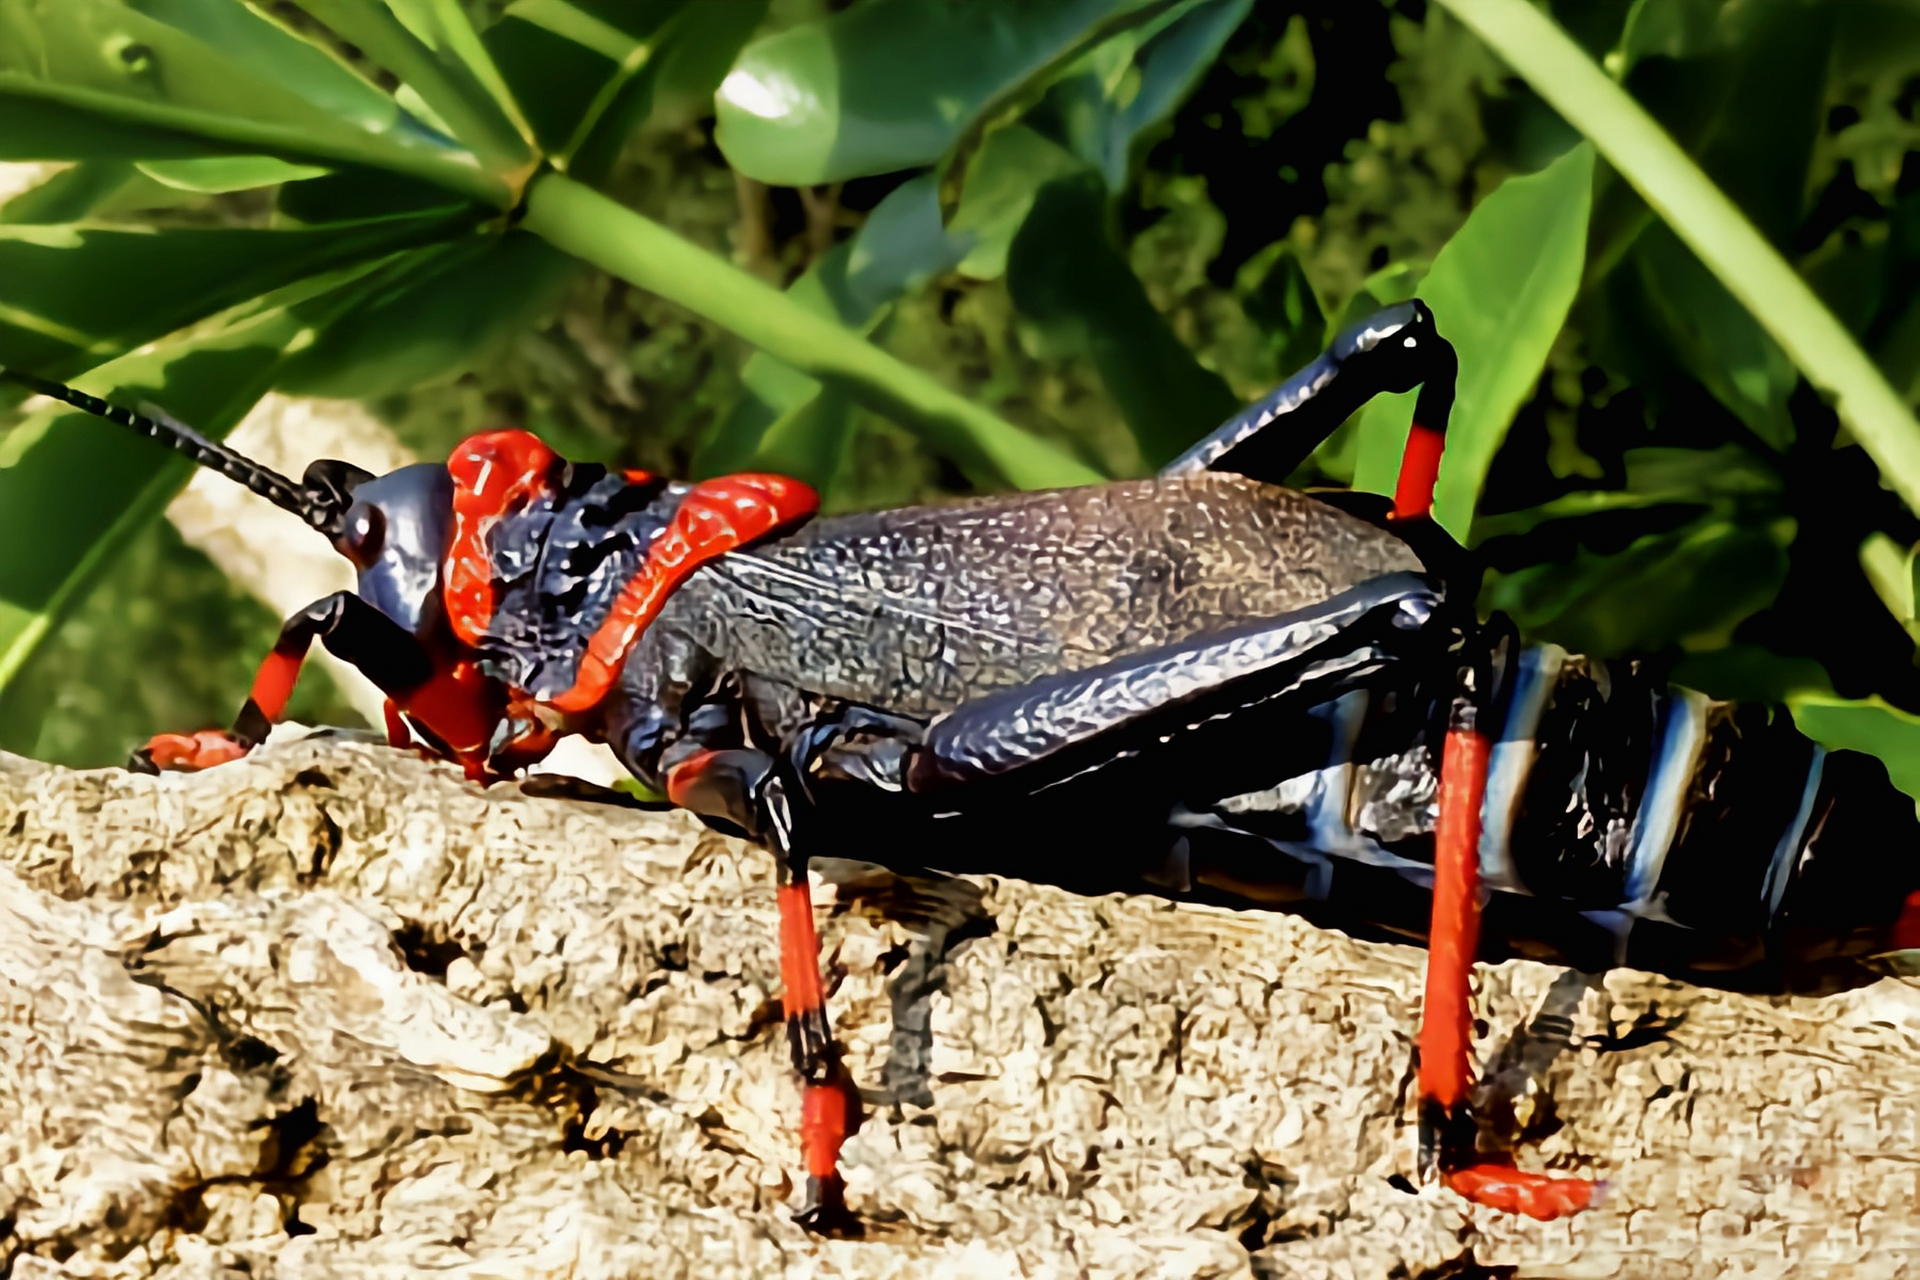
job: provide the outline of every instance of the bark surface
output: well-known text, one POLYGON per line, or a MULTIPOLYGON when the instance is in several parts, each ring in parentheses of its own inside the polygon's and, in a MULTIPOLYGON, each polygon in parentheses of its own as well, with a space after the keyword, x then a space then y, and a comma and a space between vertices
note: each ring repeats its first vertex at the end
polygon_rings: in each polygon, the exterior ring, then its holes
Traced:
POLYGON ((870 1226, 862 1240, 817 1240, 788 1221, 798 1102, 778 1021, 778 954, 771 860, 683 818, 467 785, 452 770, 357 742, 313 738, 190 778, 71 772, 0 756, 0 1274, 108 1276, 1073 1276, 1136 1277, 1518 1275, 1767 1275, 1814 1271, 1889 1277, 1920 1266, 1920 989, 1896 978, 1825 1000, 1730 996, 1626 971, 1592 983, 1525 962, 1481 969, 1482 1049, 1529 1136, 1518 1158, 1607 1175, 1612 1189, 1601 1210, 1546 1226, 1477 1211, 1432 1186, 1415 1191, 1408 1072, 1424 953, 1318 930, 1287 917, 1075 895, 1013 881, 906 879, 851 862, 828 864, 817 884, 834 1019, 868 1112, 846 1151, 851 1202, 870 1226))

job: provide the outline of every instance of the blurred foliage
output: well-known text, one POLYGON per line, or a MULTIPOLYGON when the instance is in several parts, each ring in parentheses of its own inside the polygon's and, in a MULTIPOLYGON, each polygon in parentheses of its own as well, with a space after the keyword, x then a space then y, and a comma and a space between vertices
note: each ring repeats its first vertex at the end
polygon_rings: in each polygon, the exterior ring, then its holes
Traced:
MULTIPOLYGON (((1914 519, 1763 329, 1604 161, 1594 166, 1588 202, 1578 135, 1441 7, 1416 0, 877 0, 740 3, 760 25, 684 30, 673 4, 470 5, 513 82, 551 86, 531 124, 541 149, 565 148, 586 110, 539 51, 569 38, 535 21, 542 11, 645 11, 684 48, 682 74, 618 104, 633 126, 587 155, 597 188, 870 340, 978 405, 1108 474, 1141 474, 1317 353, 1331 332, 1380 302, 1426 295, 1487 389, 1449 482, 1451 510, 1490 564, 1482 604, 1511 612, 1531 634, 1590 651, 1666 653, 1710 693, 1795 700, 1810 730, 1910 762, 1920 686, 1914 667, 1914 519), (1557 172, 1566 196, 1521 212, 1529 187, 1557 172), (720 84, 717 99, 673 85, 720 84)), ((838 510, 923 500, 975 487, 961 461, 837 385, 749 345, 728 321, 568 261, 528 235, 510 274, 511 235, 474 267, 448 248, 434 272, 356 298, 330 343, 275 378, 284 386, 360 397, 428 457, 481 426, 525 423, 570 455, 683 474, 764 464, 806 475, 838 510)), ((1911 405, 1920 394, 1920 3, 1909 0, 1540 0, 1576 41, 1667 128, 1813 286, 1911 405)), ((247 176, 93 160, 0 209, 0 224, 93 221, 167 227, 305 225, 379 209, 353 172, 213 195, 191 193, 247 176)), ((118 664, 207 699, 160 725, 132 705, 60 708, 64 736, 21 737, 0 717, 0 744, 102 761, 155 728, 224 721, 246 684, 225 622, 188 647, 161 632, 113 638, 70 624, 23 683, 65 687, 75 672, 118 664)), ((1382 405, 1335 436, 1297 480, 1381 485, 1406 417, 1382 405)), ((177 565, 157 589, 200 616, 206 578, 177 565)), ((315 6, 264 6, 310 33, 315 6)))
MULTIPOLYGON (((272 647, 281 623, 264 604, 235 589, 204 555, 183 543, 171 525, 161 520, 150 525, 106 575, 0 705, 0 747, 39 758, 89 766, 118 765, 151 734, 226 722, 245 696, 259 658, 272 647)), ((287 714, 304 724, 356 725, 358 714, 339 696, 323 668, 311 664, 298 685, 287 714)))

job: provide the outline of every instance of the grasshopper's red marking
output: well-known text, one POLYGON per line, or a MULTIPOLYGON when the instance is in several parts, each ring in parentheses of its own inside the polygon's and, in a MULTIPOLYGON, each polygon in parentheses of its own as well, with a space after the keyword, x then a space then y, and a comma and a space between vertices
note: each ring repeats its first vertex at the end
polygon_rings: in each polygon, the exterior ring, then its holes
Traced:
POLYGON ((504 710, 504 699, 499 684, 485 676, 475 662, 461 657, 436 670, 432 677, 397 700, 399 709, 442 743, 472 778, 485 775, 491 738, 504 710))
POLYGON ((569 714, 585 711, 598 704, 612 686, 630 649, 676 587, 706 561, 806 520, 818 510, 818 496, 810 486, 778 475, 746 473, 701 482, 686 493, 667 528, 653 542, 644 561, 617 599, 591 639, 572 686, 549 700, 549 705, 569 714))
POLYGON ((1425 518, 1431 514, 1439 470, 1444 450, 1445 437, 1442 431, 1415 422, 1410 429, 1396 485, 1393 517, 1400 520, 1425 518))
POLYGON ((190 734, 162 734, 153 736, 142 749, 142 753, 159 769, 187 772, 202 770, 239 759, 247 753, 248 747, 224 730, 212 729, 190 734))
MULTIPOLYGON (((820 973, 819 945, 814 925, 808 880, 802 870, 794 883, 782 885, 778 893, 780 924, 783 1015, 791 1028, 797 1019, 820 1018, 824 1029, 824 993, 820 973)), ((804 1094, 800 1135, 804 1165, 810 1177, 826 1180, 836 1178, 838 1155, 849 1129, 853 1103, 850 1088, 840 1079, 809 1080, 804 1094)), ((695 757, 689 763, 698 763, 701 757, 695 757)))
POLYGON ((694 808, 690 802, 693 790, 707 770, 718 753, 712 750, 702 750, 673 766, 666 774, 665 787, 668 797, 674 804, 683 808, 694 808))
POLYGON ((1916 890, 1905 898, 1902 910, 1894 925, 1890 939, 1890 950, 1920 949, 1920 890, 1916 890))
POLYGON ((1550 1221, 1579 1212, 1593 1205, 1604 1190, 1605 1183, 1526 1172, 1505 1165, 1484 1164, 1446 1173, 1443 1179, 1449 1187, 1473 1203, 1505 1212, 1523 1215, 1541 1221, 1550 1221))
POLYGON ((301 672, 305 653, 283 653, 276 650, 268 654, 257 670, 250 694, 252 700, 269 721, 277 722, 282 716, 301 672))
MULTIPOLYGON (((1424 1102, 1436 1103, 1451 1117, 1461 1115, 1472 1083, 1470 981, 1481 929, 1479 851, 1489 751, 1488 738, 1468 723, 1450 727, 1444 743, 1435 847, 1435 877, 1424 1012, 1419 1042, 1420 1058, 1419 1088, 1424 1102)), ((1444 1183, 1474 1204, 1547 1221, 1580 1211, 1593 1203, 1603 1184, 1522 1171, 1509 1163, 1488 1161, 1441 1168, 1444 1183)))
POLYGON ((456 447, 447 464, 454 486, 452 533, 445 559, 443 593, 449 621, 456 635, 468 645, 478 644, 486 634, 494 609, 493 569, 486 543, 487 533, 504 514, 545 490, 557 456, 535 436, 521 430, 501 430, 472 436, 456 447))
POLYGON ((1489 747, 1485 735, 1472 728, 1450 728, 1444 743, 1435 849, 1435 880, 1423 1019, 1419 1042, 1421 1094, 1451 1111, 1464 1103, 1471 1080, 1470 1055, 1471 1034, 1470 977, 1477 949, 1481 914, 1478 854, 1489 747))
POLYGON ((825 1179, 836 1176, 838 1154, 845 1140, 849 1126, 850 1100, 846 1086, 835 1082, 823 1084, 809 1084, 804 1091, 801 1127, 801 1142, 805 1169, 811 1177, 825 1179))
POLYGON ((398 706, 393 698, 389 697, 383 701, 383 715, 389 746, 398 749, 405 749, 412 744, 412 734, 398 706))
POLYGON ((808 883, 802 877, 798 882, 781 886, 778 899, 780 923, 783 1013, 789 1018, 818 1010, 825 1004, 819 969, 819 947, 813 919, 808 883))

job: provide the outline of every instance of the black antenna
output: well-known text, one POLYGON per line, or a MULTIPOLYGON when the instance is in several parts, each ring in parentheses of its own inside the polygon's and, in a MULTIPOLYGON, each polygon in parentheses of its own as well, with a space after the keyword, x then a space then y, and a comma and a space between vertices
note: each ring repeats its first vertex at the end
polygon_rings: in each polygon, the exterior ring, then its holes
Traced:
POLYGON ((190 428, 151 404, 142 404, 143 414, 122 408, 63 384, 0 364, 0 379, 12 380, 36 392, 108 420, 165 445, 287 510, 330 538, 339 535, 344 511, 339 494, 309 489, 190 428))

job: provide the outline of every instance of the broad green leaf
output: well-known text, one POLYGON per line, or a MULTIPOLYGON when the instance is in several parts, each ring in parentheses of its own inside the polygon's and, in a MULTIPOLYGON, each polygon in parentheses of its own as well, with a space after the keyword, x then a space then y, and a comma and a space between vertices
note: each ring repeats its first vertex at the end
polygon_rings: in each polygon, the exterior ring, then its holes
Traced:
POLYGON ((1839 6, 1827 4, 1773 3, 1729 7, 1722 21, 1734 28, 1730 84, 1720 107, 1719 121, 1693 153, 1703 169, 1777 248, 1789 249, 1801 222, 1815 144, 1822 130, 1830 60, 1839 6))
MULTIPOLYGON (((190 474, 190 464, 158 445, 138 440, 110 422, 58 406, 34 414, 0 436, 0 545, 33 548, 33 554, 0 557, 0 689, 6 685, 127 540, 158 514, 190 474)), ((291 310, 279 310, 213 336, 145 351, 102 365, 76 381, 81 388, 131 406, 148 400, 216 438, 232 427, 266 389, 282 350, 305 330, 310 321, 291 310)))
POLYGON ((520 117, 516 104, 457 0, 293 0, 336 34, 358 47, 371 60, 400 79, 492 172, 505 178, 510 189, 518 190, 533 166, 532 131, 520 117))
POLYGON ((483 39, 535 130, 543 149, 564 169, 587 182, 602 180, 635 129, 663 106, 700 115, 711 111, 712 93, 766 11, 766 0, 733 0, 723 4, 667 0, 516 0, 483 39))
POLYGON ((1024 125, 1014 124, 993 131, 974 154, 966 172, 961 200, 949 224, 954 233, 972 237, 973 244, 958 269, 974 279, 993 280, 1005 274, 1009 248, 1044 185, 1077 172, 1083 165, 1072 153, 1024 125))
POLYGON ((826 388, 773 420, 762 433, 747 464, 751 469, 791 476, 810 484, 824 495, 831 495, 832 483, 843 462, 854 433, 856 405, 839 388, 826 388))
POLYGON ((1774 600, 1787 571, 1785 548, 1793 533, 1790 520, 1754 528, 1711 516, 1673 532, 1641 538, 1618 554, 1602 555, 1580 550, 1570 562, 1544 564, 1491 578, 1482 593, 1482 606, 1508 614, 1530 635, 1554 641, 1576 651, 1605 656, 1655 652, 1675 644, 1706 650, 1726 645, 1736 625, 1774 600))
MULTIPOLYGON (((1533 394, 1547 357, 1576 296, 1584 263, 1593 171, 1593 150, 1583 144, 1535 175, 1507 180, 1481 203, 1438 255, 1417 293, 1434 311, 1439 332, 1453 344, 1460 358, 1457 389, 1436 496, 1435 519, 1457 537, 1465 537, 1484 477, 1516 411, 1533 394)), ((1411 418, 1414 393, 1377 398, 1363 414, 1355 487, 1378 493, 1392 493, 1411 418)))
POLYGON ((1010 249, 1007 274, 1010 297, 1023 316, 1038 324, 1056 350, 1090 359, 1131 430, 1147 468, 1156 470, 1241 407, 1221 377, 1200 365, 1169 328, 1110 239, 1106 227, 1106 188, 1091 171, 1048 184, 1040 193, 1010 249))
POLYGON ((1638 278, 1632 284, 1643 305, 1627 312, 1631 330, 1616 337, 1642 351, 1644 385, 1655 385, 1656 361, 1670 361, 1705 387, 1763 441, 1782 451, 1792 442, 1794 427, 1786 403, 1799 377, 1790 360, 1754 318, 1665 226, 1656 226, 1642 235, 1631 260, 1638 278))
POLYGON ((1637 0, 1626 21, 1616 59, 1610 60, 1610 68, 1619 72, 1646 57, 1682 59, 1700 55, 1727 43, 1727 34, 1719 24, 1722 0, 1637 0))
POLYGON ((371 398, 458 376, 476 365, 555 305, 578 264, 536 237, 517 231, 501 236, 472 236, 462 242, 415 251, 416 266, 393 270, 384 286, 337 316, 280 366, 274 386, 298 394, 340 398, 371 398))
POLYGON ((1720 701, 1785 704, 1801 696, 1837 697, 1827 672, 1815 659, 1783 656, 1756 644, 1738 641, 1721 648, 1682 654, 1673 666, 1672 683, 1700 691, 1720 701))
POLYGON ((335 117, 371 132, 419 132, 420 125, 395 112, 393 98, 323 48, 303 38, 239 0, 128 0, 129 7, 190 35, 254 73, 269 75, 275 83, 335 117))
POLYGON ((637 127, 662 109, 702 118, 711 110, 713 95, 740 50, 767 11, 767 0, 734 0, 729 4, 692 3, 678 9, 604 86, 568 146, 565 162, 569 172, 587 182, 604 181, 637 127))
POLYGON ((775 185, 807 185, 932 164, 951 148, 975 119, 1050 67, 1058 67, 1126 24, 1170 7, 1166 0, 981 0, 963 5, 907 0, 871 0, 818 21, 804 22, 756 42, 743 51, 719 89, 717 141, 736 170, 775 185))
POLYGON ((163 186, 139 171, 133 162, 118 160, 84 161, 61 169, 39 185, 17 195, 0 207, 0 224, 41 225, 78 222, 137 209, 158 209, 195 200, 195 194, 163 186))
POLYGON ((1085 30, 1078 42, 986 102, 941 161, 941 208, 951 217, 957 210, 976 155, 1004 129, 1030 124, 1057 140, 1083 164, 1101 174, 1109 189, 1116 192, 1125 184, 1134 151, 1142 135, 1159 126, 1185 96, 1250 6, 1242 0, 1162 0, 1133 7, 1085 30))
POLYGON ((459 207, 444 189, 403 176, 364 169, 344 169, 326 176, 283 185, 276 194, 275 213, 283 222, 312 227, 374 219, 416 215, 436 211, 451 216, 459 207))
POLYGON ((1877 368, 1819 299, 1734 205, 1656 123, 1546 17, 1525 0, 1439 0, 1494 49, 1540 96, 1580 129, 1768 331, 1816 388, 1834 395, 1840 418, 1910 507, 1920 508, 1920 424, 1877 368))
POLYGON ((569 253, 707 317, 803 373, 842 388, 855 402, 894 418, 981 483, 1030 489, 1092 483, 1099 475, 869 343, 848 329, 809 311, 800 303, 641 215, 561 174, 539 176, 531 187, 523 227, 569 253))
POLYGON ((1100 173, 1111 191, 1121 190, 1128 178, 1133 153, 1142 136, 1162 123, 1188 95, 1252 7, 1252 0, 1187 0, 1149 24, 1116 34, 1090 53, 1074 71, 1058 79, 1047 92, 1043 110, 1057 120, 1071 149, 1100 173))
POLYGON ((325 271, 443 237, 457 227, 465 214, 429 213, 310 229, 182 228, 158 231, 97 226, 0 226, 0 360, 52 376, 91 365, 259 295, 325 271))
POLYGON ((1920 799, 1920 718, 1877 697, 1858 701, 1806 693, 1789 699, 1788 706, 1800 731, 1829 748, 1858 751, 1877 757, 1886 765, 1892 784, 1908 794, 1920 799))
POLYGON ((386 128, 368 128, 361 119, 343 118, 279 82, 275 68, 230 55, 186 31, 106 0, 0 0, 0 157, 27 159, 174 159, 223 154, 269 155, 299 163, 357 163, 412 174, 472 197, 499 204, 510 198, 506 184, 480 170, 471 157, 432 135, 406 128, 396 103, 386 128))
POLYGON ((687 0, 671 0, 665 4, 634 4, 625 15, 601 14, 588 5, 567 0, 516 0, 482 37, 501 74, 518 100, 541 149, 550 156, 564 154, 573 143, 575 133, 608 84, 630 61, 644 62, 651 51, 644 41, 661 19, 687 0))
POLYGON ((1920 9, 1908 0, 1848 0, 1847 4, 1831 6, 1838 21, 1833 59, 1838 73, 1864 79, 1891 72, 1909 71, 1920 61, 1920 9))
POLYGON ((293 164, 267 156, 230 156, 198 159, 138 162, 135 167, 142 173, 165 186, 196 193, 221 193, 245 190, 318 177, 331 172, 325 167, 293 164))

